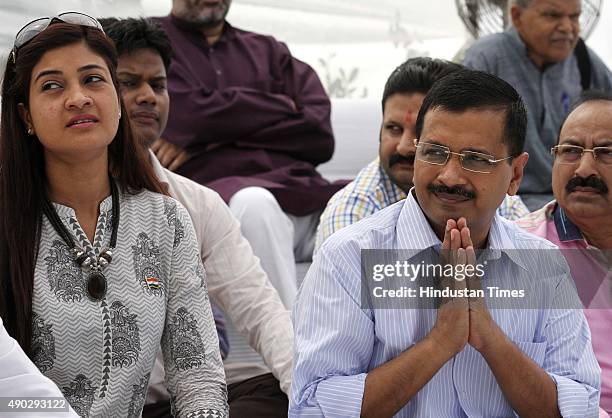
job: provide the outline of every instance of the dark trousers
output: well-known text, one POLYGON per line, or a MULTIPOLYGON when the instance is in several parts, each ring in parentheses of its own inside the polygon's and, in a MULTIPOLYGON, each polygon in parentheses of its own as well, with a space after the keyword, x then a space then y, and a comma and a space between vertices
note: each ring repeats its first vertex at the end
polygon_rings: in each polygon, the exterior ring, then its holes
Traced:
MULTIPOLYGON (((230 408, 230 418, 286 418, 288 414, 288 397, 281 391, 278 380, 271 374, 265 374, 240 382, 232 384, 228 386, 228 401, 230 408)), ((143 418, 164 418, 171 417, 170 406, 170 402, 145 405, 143 412, 143 418)))
POLYGON ((230 418, 286 418, 288 414, 288 397, 280 390, 279 381, 271 374, 265 374, 240 382, 232 384, 228 386, 228 398, 230 409, 230 418))

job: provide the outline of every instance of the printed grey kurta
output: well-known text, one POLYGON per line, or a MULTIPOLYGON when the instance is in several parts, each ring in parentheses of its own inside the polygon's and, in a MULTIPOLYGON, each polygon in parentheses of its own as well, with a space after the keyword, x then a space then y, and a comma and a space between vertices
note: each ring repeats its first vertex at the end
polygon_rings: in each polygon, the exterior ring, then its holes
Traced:
MULTIPOLYGON (((90 300, 86 291, 87 273, 75 263, 68 247, 44 216, 35 274, 33 302, 33 342, 34 362, 44 374, 55 382, 76 412, 85 417, 137 417, 141 414, 156 353, 161 341, 165 365, 167 383, 178 416, 197 417, 227 417, 227 396, 223 369, 201 261, 192 224, 185 209, 171 198, 143 190, 136 195, 120 194, 120 220, 116 245, 112 261, 104 271, 108 287, 106 297, 98 303, 90 300)), ((55 209, 79 246, 96 256, 109 244, 112 228, 112 200, 110 196, 101 203, 94 241, 90 243, 77 221, 74 209, 54 203, 55 209)))

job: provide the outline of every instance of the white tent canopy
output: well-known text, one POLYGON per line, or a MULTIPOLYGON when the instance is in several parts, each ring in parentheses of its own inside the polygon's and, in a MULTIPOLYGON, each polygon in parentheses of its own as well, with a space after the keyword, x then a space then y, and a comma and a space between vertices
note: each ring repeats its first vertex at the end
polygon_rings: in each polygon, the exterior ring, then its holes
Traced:
MULTIPOLYGON (((228 18, 235 26, 272 35, 288 44, 294 55, 312 65, 319 74, 330 94, 335 97, 379 97, 385 80, 394 67, 409 57, 423 55, 451 59, 469 37, 457 15, 454 0, 430 0, 426 2, 395 0, 234 0, 228 18)), ((52 15, 62 11, 81 11, 96 17, 114 16, 118 17, 164 15, 170 10, 172 0, 1 0, 0 5, 0 55, 5 59, 17 30, 36 17, 52 15)), ((605 30, 612 22, 612 11, 604 7, 601 20, 588 43, 612 67, 612 48, 605 30)))

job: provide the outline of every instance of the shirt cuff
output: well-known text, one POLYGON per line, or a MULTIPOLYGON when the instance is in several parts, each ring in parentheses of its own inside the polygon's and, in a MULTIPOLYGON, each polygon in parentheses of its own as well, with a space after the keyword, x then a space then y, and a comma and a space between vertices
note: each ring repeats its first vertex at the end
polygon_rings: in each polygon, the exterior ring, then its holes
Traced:
POLYGON ((555 382, 557 389, 557 401, 559 410, 563 418, 577 417, 584 417, 588 416, 589 406, 589 395, 583 384, 577 382, 562 376, 549 373, 549 375, 555 382))
POLYGON ((363 373, 358 375, 346 376, 332 376, 320 382, 317 387, 316 394, 316 398, 323 414, 327 418, 334 418, 332 417, 345 418, 352 417, 359 418, 361 414, 361 408, 367 373, 363 373))

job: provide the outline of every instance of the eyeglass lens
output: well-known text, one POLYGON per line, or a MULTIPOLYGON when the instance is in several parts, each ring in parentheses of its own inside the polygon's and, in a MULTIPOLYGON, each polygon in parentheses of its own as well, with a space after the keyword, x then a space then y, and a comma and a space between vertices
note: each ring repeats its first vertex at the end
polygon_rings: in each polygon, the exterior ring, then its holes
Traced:
POLYGON ((571 145, 561 145, 555 148, 555 154, 560 163, 575 163, 579 162, 585 152, 593 152, 596 161, 606 164, 612 164, 612 147, 596 147, 591 150, 585 149, 583 147, 571 145))
POLYGON ((45 30, 54 19, 57 19, 63 22, 77 25, 93 27, 102 30, 102 27, 96 19, 90 16, 77 12, 66 12, 60 14, 56 17, 46 17, 35 20, 29 23, 20 30, 17 35, 14 44, 15 48, 19 48, 31 40, 40 33, 45 30))
POLYGON ((16 37, 14 45, 17 48, 19 48, 44 30, 49 24, 52 18, 41 18, 30 23, 20 30, 16 37))
MULTIPOLYGON (((420 143, 417 147, 417 158, 427 163, 439 165, 445 165, 450 157, 450 150, 447 148, 439 145, 426 143, 420 143)), ((493 159, 493 156, 471 151, 464 151, 460 153, 460 161, 463 168, 469 171, 488 173, 492 171, 493 164, 489 161, 493 159)))

